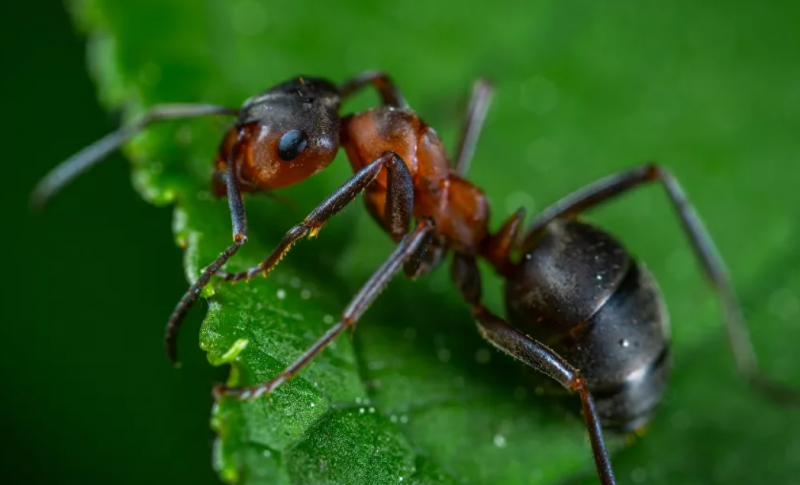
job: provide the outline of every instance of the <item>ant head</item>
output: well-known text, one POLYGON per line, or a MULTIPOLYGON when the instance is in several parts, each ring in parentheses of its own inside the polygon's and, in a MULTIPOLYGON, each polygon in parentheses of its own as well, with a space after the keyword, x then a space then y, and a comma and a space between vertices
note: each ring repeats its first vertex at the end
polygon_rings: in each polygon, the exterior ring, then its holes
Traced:
POLYGON ((221 195, 225 192, 226 164, 235 143, 239 143, 237 159, 239 175, 243 191, 255 191, 285 187, 304 180, 324 168, 334 160, 339 147, 339 111, 340 99, 337 88, 327 80, 301 77, 285 82, 244 102, 238 123, 228 134, 223 142, 217 162, 217 171, 214 178, 216 192, 221 195))

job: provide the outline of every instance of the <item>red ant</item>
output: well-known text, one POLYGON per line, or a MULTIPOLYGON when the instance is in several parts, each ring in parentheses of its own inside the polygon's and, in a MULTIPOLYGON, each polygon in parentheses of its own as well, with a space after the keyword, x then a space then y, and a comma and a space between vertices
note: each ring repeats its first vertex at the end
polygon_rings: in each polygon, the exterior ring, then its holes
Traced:
POLYGON ((233 226, 233 243, 210 264, 177 305, 165 330, 168 355, 175 362, 177 332, 188 310, 214 274, 229 282, 269 273, 299 239, 315 236, 328 220, 363 192, 368 211, 398 245, 342 312, 341 320, 274 379, 250 388, 217 387, 216 396, 232 395, 245 400, 269 393, 296 374, 345 329, 352 328, 401 267, 411 279, 438 268, 448 251, 453 251, 452 278, 464 299, 469 303, 481 334, 494 346, 553 379, 580 397, 599 478, 604 485, 616 483, 601 429, 635 430, 649 421, 665 387, 669 366, 669 350, 664 303, 651 275, 614 239, 603 230, 574 219, 581 213, 637 187, 653 183, 661 184, 674 208, 702 268, 722 304, 730 342, 739 370, 751 384, 775 400, 797 404, 798 395, 760 374, 755 355, 726 269, 703 225, 674 176, 662 166, 649 164, 609 176, 572 194, 543 211, 520 237, 524 211, 516 211, 494 235, 488 230, 489 206, 482 191, 464 178, 493 93, 487 81, 476 82, 452 165, 440 139, 408 106, 397 87, 384 73, 365 73, 337 87, 327 80, 308 77, 295 78, 247 100, 240 109, 208 105, 166 105, 155 107, 137 121, 105 137, 57 167, 36 188, 32 202, 41 206, 59 189, 154 121, 212 115, 231 115, 239 117, 224 138, 215 161, 213 188, 218 197, 227 195, 233 226), (220 270, 248 239, 242 192, 257 192, 293 185, 324 169, 333 159, 342 144, 355 174, 324 201, 304 221, 290 229, 272 253, 258 266, 236 274, 220 270), (485 258, 506 280, 506 304, 510 324, 482 305, 482 287, 475 258, 485 258), (371 84, 381 96, 382 106, 340 118, 341 101, 371 84))

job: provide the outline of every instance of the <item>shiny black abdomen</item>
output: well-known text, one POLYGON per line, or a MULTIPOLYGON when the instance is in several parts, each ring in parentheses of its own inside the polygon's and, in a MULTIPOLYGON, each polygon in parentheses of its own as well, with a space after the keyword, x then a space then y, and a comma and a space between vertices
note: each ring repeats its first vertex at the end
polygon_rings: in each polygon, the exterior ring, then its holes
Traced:
POLYGON ((522 259, 508 279, 506 287, 506 302, 510 323, 523 332, 547 344, 577 368, 588 382, 604 426, 622 430, 634 429, 646 423, 661 398, 669 369, 668 318, 660 293, 651 275, 643 266, 632 259, 622 245, 605 232, 591 225, 573 220, 550 223, 541 236, 523 255, 522 259))

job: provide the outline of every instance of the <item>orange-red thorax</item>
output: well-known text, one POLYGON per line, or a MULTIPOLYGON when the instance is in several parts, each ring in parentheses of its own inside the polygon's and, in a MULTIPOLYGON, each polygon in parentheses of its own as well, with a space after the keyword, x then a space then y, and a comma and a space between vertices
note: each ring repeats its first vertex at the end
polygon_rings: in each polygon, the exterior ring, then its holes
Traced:
MULTIPOLYGON (((488 234, 489 207, 483 192, 470 182, 460 177, 451 170, 446 151, 435 130, 428 126, 412 110, 380 107, 350 116, 343 120, 341 139, 354 172, 358 171, 388 150, 398 154, 408 166, 414 185, 414 217, 428 216, 434 219, 438 236, 446 246, 465 254, 478 254, 488 234)), ((365 200, 369 212, 386 228, 384 209, 387 191, 386 168, 366 191, 365 200)))

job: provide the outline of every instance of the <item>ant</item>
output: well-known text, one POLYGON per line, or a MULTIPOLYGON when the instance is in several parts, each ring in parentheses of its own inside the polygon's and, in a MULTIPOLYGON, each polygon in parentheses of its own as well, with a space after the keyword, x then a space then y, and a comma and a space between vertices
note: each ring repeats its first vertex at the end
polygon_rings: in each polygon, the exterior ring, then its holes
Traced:
POLYGON ((46 176, 33 193, 33 204, 40 206, 65 185, 153 122, 211 115, 237 116, 235 124, 226 133, 216 156, 212 184, 216 196, 227 196, 233 227, 233 243, 210 264, 182 298, 170 318, 165 337, 169 359, 176 361, 176 336, 187 311, 213 276, 232 282, 268 274, 299 239, 315 237, 326 222, 363 192, 369 213, 396 243, 396 248, 367 281, 343 311, 340 320, 274 379, 249 388, 216 387, 215 395, 251 399, 270 393, 297 373, 342 332, 352 328, 399 270, 414 279, 437 268, 452 251, 451 277, 470 307, 481 335, 495 347, 544 374, 579 397, 600 481, 604 484, 616 483, 601 428, 627 432, 639 429, 650 420, 666 385, 670 362, 666 308, 653 277, 613 236, 575 217, 640 186, 656 183, 664 188, 703 271, 720 300, 736 365, 752 386, 778 402, 798 404, 798 394, 761 374, 728 272, 704 226, 675 177, 661 165, 647 164, 606 177, 569 195, 543 211, 522 234, 523 209, 516 211, 494 235, 488 230, 489 205, 482 191, 465 178, 494 90, 484 79, 475 82, 452 164, 437 133, 409 108, 398 87, 382 72, 366 72, 338 86, 324 79, 296 77, 245 101, 241 109, 202 104, 162 105, 71 157, 46 176), (331 164, 341 144, 355 174, 289 231, 263 262, 247 271, 229 273, 220 268, 247 242, 247 222, 241 193, 277 189, 302 181, 331 164), (508 321, 484 307, 477 258, 483 258, 506 280, 505 293, 508 321), (341 118, 341 101, 370 85, 380 94, 381 106, 341 118))

